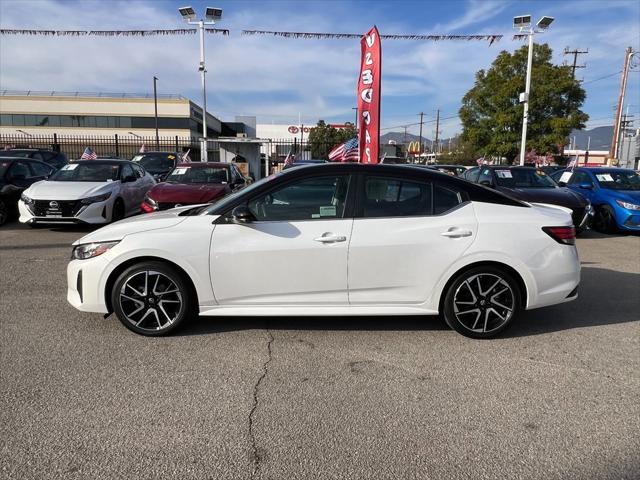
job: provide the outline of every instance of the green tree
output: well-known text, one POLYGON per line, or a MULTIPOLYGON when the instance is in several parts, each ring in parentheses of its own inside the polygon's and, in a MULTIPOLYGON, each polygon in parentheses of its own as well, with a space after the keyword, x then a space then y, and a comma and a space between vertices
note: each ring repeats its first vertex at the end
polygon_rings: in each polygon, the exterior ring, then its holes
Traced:
MULTIPOLYGON (((463 127, 462 140, 470 143, 479 151, 488 156, 496 156, 514 159, 519 153, 522 127, 523 105, 519 103, 519 93, 524 91, 528 48, 524 46, 512 53, 501 51, 489 69, 477 71, 475 84, 463 98, 459 113, 463 127)), ((533 51, 532 81, 529 102, 529 118, 526 148, 541 153, 557 153, 572 129, 582 129, 589 116, 580 109, 585 99, 585 93, 577 80, 573 79, 569 67, 552 65, 552 50, 547 44, 535 45, 533 51)))
POLYGON ((315 127, 312 128, 309 134, 308 141, 312 158, 317 159, 328 159, 328 152, 334 147, 357 135, 357 130, 351 124, 345 128, 338 129, 326 124, 324 120, 320 120, 315 127))

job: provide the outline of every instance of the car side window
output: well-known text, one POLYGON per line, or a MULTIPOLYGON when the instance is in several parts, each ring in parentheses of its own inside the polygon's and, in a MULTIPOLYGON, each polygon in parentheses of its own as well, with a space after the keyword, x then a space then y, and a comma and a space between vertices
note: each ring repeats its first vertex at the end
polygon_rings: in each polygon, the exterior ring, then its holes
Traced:
POLYGON ((434 214, 439 215, 447 212, 462 203, 462 199, 460 193, 453 190, 437 184, 434 184, 433 197, 434 214))
POLYGON ((8 173, 8 178, 11 180, 22 180, 31 178, 33 176, 30 171, 26 161, 14 161, 11 166, 8 173))
POLYGON ((30 154, 30 158, 41 161, 44 161, 45 158, 44 157, 40 152, 33 152, 31 156, 30 154))
POLYGON ((488 182, 489 186, 493 184, 492 172, 490 168, 482 167, 484 168, 479 169, 480 173, 478 178, 477 183, 488 182))
POLYGON ((421 216, 431 215, 431 184, 411 181, 389 177, 364 176, 364 189, 362 203, 362 217, 388 217, 421 216))
POLYGON ((345 211, 350 175, 334 175, 328 176, 308 178, 295 181, 252 199, 248 203, 248 208, 258 221, 286 221, 309 220, 337 219, 343 217, 345 211))
POLYGON ((132 165, 131 167, 132 167, 135 173, 135 174, 138 178, 142 178, 145 176, 145 172, 144 171, 140 166, 136 165, 132 165))
POLYGON ((463 176, 466 180, 473 182, 477 182, 479 171, 479 167, 473 167, 465 172, 463 176))
POLYGON ((51 174, 53 170, 50 166, 44 163, 33 161, 34 162, 29 162, 29 164, 33 173, 33 176, 39 177, 43 177, 47 176, 51 174))
POLYGON ((125 165, 122 167, 121 174, 121 180, 131 176, 134 176, 134 173, 131 166, 129 165, 125 165))
POLYGON ((593 185, 593 182, 589 176, 586 172, 574 172, 574 173, 570 179, 568 184, 571 185, 577 185, 581 184, 586 183, 593 185))

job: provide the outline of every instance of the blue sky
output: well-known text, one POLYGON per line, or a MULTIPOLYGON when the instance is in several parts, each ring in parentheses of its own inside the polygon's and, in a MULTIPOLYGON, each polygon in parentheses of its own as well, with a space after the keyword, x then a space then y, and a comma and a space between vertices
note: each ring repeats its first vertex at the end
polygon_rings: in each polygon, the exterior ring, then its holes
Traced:
MULTIPOLYGON (((382 113, 384 129, 417 122, 419 111, 426 112, 425 136, 433 136, 436 109, 441 109, 443 137, 453 135, 461 129, 456 117, 462 96, 473 84, 476 70, 488 67, 500 50, 514 50, 524 43, 512 40, 512 16, 521 14, 548 15, 556 19, 550 30, 536 38, 552 46, 556 64, 569 59, 561 54, 565 47, 590 50, 579 59, 588 67, 577 70, 577 77, 583 79, 588 98, 583 109, 592 117, 589 126, 612 124, 625 47, 640 50, 640 2, 636 0, 516 1, 490 0, 419 1, 296 1, 218 0, 210 5, 224 8, 224 18, 218 27, 231 29, 230 37, 207 35, 206 40, 208 72, 208 108, 215 115, 231 121, 236 114, 257 115, 260 122, 293 123, 300 117, 305 124, 314 123, 320 118, 334 122, 352 120, 359 59, 358 40, 313 40, 240 36, 241 29, 363 33, 375 23, 382 34, 503 34, 504 38, 490 47, 487 42, 432 42, 388 40, 383 43, 383 82, 382 113)), ((197 37, 114 38, 0 37, 0 89, 124 92, 147 92, 152 90, 152 76, 158 75, 160 92, 180 93, 200 103, 200 80, 197 72, 198 48, 197 37)), ((4 28, 88 29, 180 28, 184 26, 176 9, 189 1, 119 1, 1 0, 0 5, 0 25, 4 28)), ((629 75, 626 105, 640 119, 640 67, 629 75)), ((204 11, 205 2, 190 2, 198 11, 204 11)))

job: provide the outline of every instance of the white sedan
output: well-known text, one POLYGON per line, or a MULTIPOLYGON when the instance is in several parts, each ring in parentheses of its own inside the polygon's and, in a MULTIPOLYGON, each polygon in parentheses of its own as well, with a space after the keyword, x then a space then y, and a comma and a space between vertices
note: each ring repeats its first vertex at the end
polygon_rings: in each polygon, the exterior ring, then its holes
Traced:
POLYGON ((124 160, 99 159, 72 162, 64 166, 47 180, 35 183, 22 193, 19 203, 20 222, 32 225, 44 223, 75 223, 98 224, 115 221, 137 212, 146 192, 156 184, 154 178, 137 164, 124 160))
POLYGON ((291 169, 258 182, 212 205, 183 207, 125 220, 95 231, 75 242, 67 273, 69 302, 80 311, 114 313, 127 328, 144 335, 162 335, 175 330, 193 315, 212 316, 277 315, 423 315, 442 314, 448 325, 464 335, 479 338, 494 336, 508 326, 522 311, 576 299, 580 268, 570 211, 561 207, 528 204, 467 181, 422 168, 391 165, 327 164, 291 169))

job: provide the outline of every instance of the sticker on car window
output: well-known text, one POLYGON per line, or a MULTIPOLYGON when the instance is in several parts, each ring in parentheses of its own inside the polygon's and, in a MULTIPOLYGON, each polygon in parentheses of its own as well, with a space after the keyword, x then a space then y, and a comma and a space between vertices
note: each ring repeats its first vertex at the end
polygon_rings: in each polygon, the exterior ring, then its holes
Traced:
POLYGON ((62 170, 73 170, 78 167, 79 164, 68 164, 64 166, 63 165, 62 170))
POLYGON ((608 173, 604 173, 606 174, 596 174, 596 178, 601 182, 612 182, 614 181, 612 176, 608 173))
POLYGON ((320 216, 336 216, 336 206, 320 206, 319 208, 320 216))
POLYGON ((319 218, 322 216, 319 214, 312 214, 311 217, 313 219, 319 218))
POLYGON ((183 167, 181 168, 176 168, 173 173, 173 174, 178 175, 184 175, 190 167, 183 167))
POLYGON ((512 178, 512 174, 510 170, 498 170, 497 169, 496 174, 499 178, 512 178))
POLYGON ((176 157, 172 155, 168 155, 167 158, 172 160, 176 158, 176 157))
POLYGON ((559 182, 566 183, 567 183, 570 181, 573 172, 567 171, 569 172, 563 172, 559 179, 559 182))

